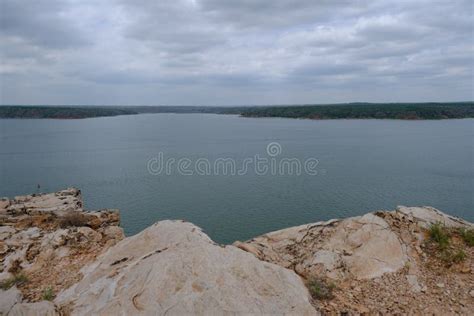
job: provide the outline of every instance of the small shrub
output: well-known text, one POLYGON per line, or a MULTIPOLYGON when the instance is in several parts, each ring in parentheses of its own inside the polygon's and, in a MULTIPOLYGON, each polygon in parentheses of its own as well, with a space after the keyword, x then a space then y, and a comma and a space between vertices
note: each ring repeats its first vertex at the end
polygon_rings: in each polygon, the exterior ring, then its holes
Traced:
POLYGON ((474 233, 472 230, 458 229, 449 229, 444 226, 439 222, 431 225, 428 230, 430 240, 436 244, 438 252, 437 251, 436 256, 444 262, 447 266, 464 261, 467 256, 463 249, 457 246, 451 244, 451 235, 458 234, 462 238, 465 243, 469 245, 470 242, 474 242, 474 233))
POLYGON ((449 245, 449 235, 445 226, 438 222, 439 223, 432 224, 429 228, 428 232, 431 240, 437 243, 439 248, 442 249, 447 249, 449 245))
POLYGON ((467 255, 466 254, 462 249, 453 250, 451 249, 445 249, 439 254, 439 258, 447 265, 449 266, 456 263, 459 263, 465 260, 467 255))
POLYGON ((1 282, 0 283, 0 288, 4 290, 7 290, 12 287, 16 285, 20 285, 25 283, 28 282, 28 278, 22 273, 18 274, 17 274, 12 277, 1 282))
POLYGON ((335 285, 324 280, 319 278, 311 278, 307 283, 307 287, 311 295, 314 299, 322 300, 323 299, 332 299, 334 295, 333 294, 333 290, 335 289, 335 285))
POLYGON ((469 229, 461 228, 459 231, 460 235, 463 240, 468 246, 473 247, 474 245, 474 229, 469 229))
POLYGON ((67 214, 60 219, 59 226, 62 228, 74 227, 78 227, 87 226, 89 221, 87 216, 79 212, 72 212, 68 214, 67 214))
POLYGON ((55 297, 52 287, 48 287, 43 291, 42 298, 43 300, 52 301, 55 297))
POLYGON ((461 262, 465 260, 467 255, 466 254, 462 249, 458 249, 457 252, 454 253, 452 257, 452 262, 457 263, 461 262))

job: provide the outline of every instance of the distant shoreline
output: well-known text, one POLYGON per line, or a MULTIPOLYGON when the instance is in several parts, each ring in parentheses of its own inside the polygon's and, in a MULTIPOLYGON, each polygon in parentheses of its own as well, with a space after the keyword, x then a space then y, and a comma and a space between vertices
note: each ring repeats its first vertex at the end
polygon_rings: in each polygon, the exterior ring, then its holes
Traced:
POLYGON ((474 118, 474 102, 452 102, 442 103, 431 102, 427 103, 358 103, 315 105, 271 106, 235 106, 231 107, 217 106, 21 106, 17 105, 11 106, 0 106, 0 118, 7 119, 78 119, 100 117, 106 117, 122 115, 132 115, 148 113, 202 114, 232 114, 244 117, 257 118, 266 117, 293 118, 319 120, 346 119, 385 119, 408 120, 430 120, 474 118))
POLYGON ((131 110, 115 108, 93 107, 64 107, 42 106, 0 106, 0 118, 7 119, 78 119, 98 117, 106 117, 122 115, 128 115, 139 114, 136 112, 131 110))

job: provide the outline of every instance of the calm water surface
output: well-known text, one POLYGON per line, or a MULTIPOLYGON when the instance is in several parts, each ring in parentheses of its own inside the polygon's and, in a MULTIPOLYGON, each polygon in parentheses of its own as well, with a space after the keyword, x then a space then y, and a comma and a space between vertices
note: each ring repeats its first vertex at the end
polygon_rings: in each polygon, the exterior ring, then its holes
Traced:
POLYGON ((81 188, 87 209, 116 208, 121 210, 122 225, 128 235, 136 233, 156 221, 164 219, 185 219, 202 227, 214 240, 224 243, 247 239, 266 232, 290 226, 338 217, 344 217, 381 209, 392 209, 399 205, 430 205, 452 214, 474 221, 474 162, 473 157, 474 119, 431 121, 362 120, 311 121, 307 120, 242 118, 235 116, 196 114, 149 114, 143 115, 77 120, 0 120, 0 196, 11 196, 36 192, 37 183, 41 185, 41 191, 53 191, 70 186, 81 188), (165 157, 214 160, 220 157, 233 158, 237 163, 258 154, 265 158, 266 146, 271 142, 278 142, 282 148, 281 157, 295 157, 302 160, 311 157, 319 159, 318 175, 285 176, 257 175, 253 172, 240 176, 184 176, 174 172, 169 175, 151 175, 147 170, 147 161, 163 151, 165 157))

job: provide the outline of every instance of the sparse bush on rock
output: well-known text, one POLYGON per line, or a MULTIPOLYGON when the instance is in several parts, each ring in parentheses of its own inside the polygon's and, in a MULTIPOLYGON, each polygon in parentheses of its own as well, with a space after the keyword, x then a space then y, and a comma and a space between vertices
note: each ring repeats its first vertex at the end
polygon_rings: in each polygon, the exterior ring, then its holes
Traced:
POLYGON ((465 243, 470 247, 473 247, 474 245, 474 229, 470 229, 463 228, 459 229, 459 231, 460 235, 465 243))
POLYGON ((335 284, 324 279, 320 278, 311 278, 311 279, 307 281, 307 287, 310 293, 313 298, 318 300, 329 299, 333 298, 333 291, 335 288, 335 284))
POLYGON ((430 237, 430 241, 434 242, 438 251, 435 255, 440 259, 447 265, 449 266, 453 264, 459 263, 465 260, 467 256, 461 245, 454 245, 451 240, 456 235, 460 236, 463 241, 470 246, 471 239, 474 238, 472 231, 472 229, 468 230, 464 228, 449 228, 445 226, 442 223, 438 222, 431 225, 428 229, 428 233, 430 237))
POLYGON ((437 244, 440 249, 446 249, 449 245, 449 236, 447 228, 439 222, 436 223, 431 225, 428 230, 429 234, 431 240, 437 243, 437 244))
POLYGON ((22 273, 18 273, 20 274, 16 274, 12 277, 0 282, 0 289, 5 290, 7 290, 12 287, 16 285, 18 285, 17 286, 25 283, 28 282, 28 279, 26 275, 22 273))
POLYGON ((82 213, 78 212, 72 212, 62 217, 59 224, 61 228, 76 227, 88 226, 88 221, 89 221, 87 216, 82 213))
POLYGON ((55 297, 54 291, 53 290, 51 286, 49 287, 47 287, 43 292, 42 298, 43 300, 52 301, 55 297))

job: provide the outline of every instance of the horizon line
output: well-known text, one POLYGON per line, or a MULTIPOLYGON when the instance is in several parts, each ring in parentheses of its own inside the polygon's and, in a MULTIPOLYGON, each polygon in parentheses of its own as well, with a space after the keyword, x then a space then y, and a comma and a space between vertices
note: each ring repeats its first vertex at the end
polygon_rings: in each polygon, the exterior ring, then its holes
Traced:
POLYGON ((125 105, 115 104, 44 104, 0 104, 0 106, 5 106, 26 107, 30 106, 45 107, 273 107, 296 106, 313 106, 336 105, 366 104, 431 104, 454 103, 474 103, 474 100, 467 101, 418 101, 410 102, 412 101, 396 102, 373 102, 357 101, 333 103, 302 103, 280 104, 245 104, 237 105, 239 104, 231 105, 190 105, 186 104, 182 105, 167 105, 163 104, 159 105, 145 105, 135 104, 133 105, 129 104, 125 105))

